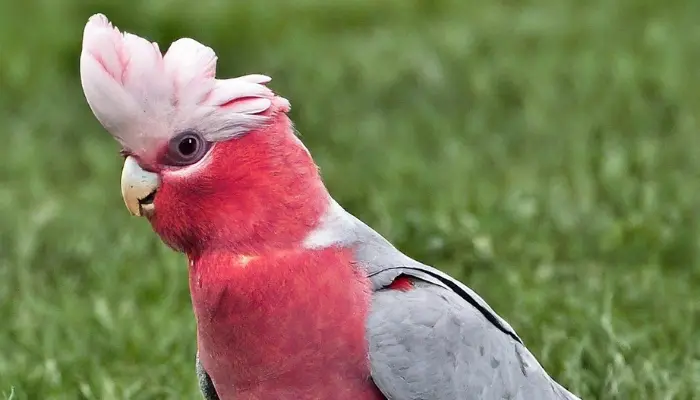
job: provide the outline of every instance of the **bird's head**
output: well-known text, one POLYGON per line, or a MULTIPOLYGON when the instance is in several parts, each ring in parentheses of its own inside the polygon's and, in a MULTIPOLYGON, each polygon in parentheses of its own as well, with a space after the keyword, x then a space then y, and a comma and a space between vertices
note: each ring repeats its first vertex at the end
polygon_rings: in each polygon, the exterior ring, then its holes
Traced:
POLYGON ((169 246, 192 255, 211 248, 226 247, 243 254, 257 253, 273 248, 295 246, 314 227, 328 202, 328 197, 311 156, 296 135, 287 114, 290 106, 288 101, 274 94, 266 85, 271 79, 262 75, 250 75, 229 79, 215 79, 216 55, 212 49, 192 39, 185 38, 174 41, 163 55, 157 45, 135 35, 120 32, 100 13, 90 18, 84 31, 80 68, 82 85, 86 99, 96 118, 121 145, 125 158, 121 182, 122 196, 131 214, 148 218, 153 228, 169 246))

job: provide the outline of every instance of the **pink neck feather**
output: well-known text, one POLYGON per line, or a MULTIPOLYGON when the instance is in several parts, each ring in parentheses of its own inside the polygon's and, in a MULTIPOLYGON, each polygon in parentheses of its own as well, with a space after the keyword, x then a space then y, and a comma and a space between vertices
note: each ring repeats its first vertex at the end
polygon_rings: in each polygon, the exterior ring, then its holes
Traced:
POLYGON ((198 343, 201 360, 223 398, 282 398, 381 399, 379 393, 369 379, 368 351, 365 336, 365 320, 370 302, 369 283, 364 275, 352 266, 352 255, 349 249, 327 248, 322 250, 297 250, 276 252, 240 263, 239 258, 227 252, 213 252, 193 261, 190 273, 190 285, 198 329, 198 343))

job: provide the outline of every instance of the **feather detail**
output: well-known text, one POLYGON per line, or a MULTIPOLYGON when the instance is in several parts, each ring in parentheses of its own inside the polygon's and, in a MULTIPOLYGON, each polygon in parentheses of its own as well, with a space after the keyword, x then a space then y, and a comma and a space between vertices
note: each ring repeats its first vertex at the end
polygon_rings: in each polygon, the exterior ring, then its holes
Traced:
POLYGON ((221 80, 215 78, 217 59, 215 51, 191 38, 181 38, 172 43, 165 54, 161 54, 158 45, 136 35, 119 31, 102 13, 90 17, 84 29, 80 67, 83 90, 91 110, 105 129, 131 153, 144 153, 157 151, 158 147, 178 133, 187 130, 197 130, 208 140, 217 141, 229 139, 261 126, 269 119, 263 113, 272 107, 278 97, 264 85, 272 80, 268 76, 256 74, 221 80))
POLYGON ((166 73, 172 80, 175 102, 181 102, 187 104, 199 104, 204 101, 214 86, 214 80, 217 58, 213 50, 192 39, 182 38, 172 43, 164 57, 166 73))
POLYGON ((403 291, 408 291, 414 288, 413 280, 409 277, 405 275, 399 275, 390 285, 389 283, 388 289, 403 291))
POLYGON ((266 98, 250 98, 237 101, 224 106, 228 111, 236 113, 253 114, 261 113, 271 107, 272 101, 266 98))
POLYGON ((264 84, 268 84, 271 80, 272 79, 268 76, 259 74, 249 74, 251 75, 247 75, 236 78, 245 81, 253 83, 264 84))

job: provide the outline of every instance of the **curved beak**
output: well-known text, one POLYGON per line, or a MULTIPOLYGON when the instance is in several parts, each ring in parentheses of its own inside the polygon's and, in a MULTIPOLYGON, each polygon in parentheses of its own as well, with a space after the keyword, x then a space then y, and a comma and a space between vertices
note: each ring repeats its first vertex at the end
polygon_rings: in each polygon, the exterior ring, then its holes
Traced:
POLYGON ((143 216, 150 217, 153 213, 155 209, 154 202, 155 195, 159 185, 159 179, 157 174, 143 170, 132 156, 128 156, 125 161, 122 172, 121 181, 121 188, 123 199, 129 212, 135 216, 143 216))

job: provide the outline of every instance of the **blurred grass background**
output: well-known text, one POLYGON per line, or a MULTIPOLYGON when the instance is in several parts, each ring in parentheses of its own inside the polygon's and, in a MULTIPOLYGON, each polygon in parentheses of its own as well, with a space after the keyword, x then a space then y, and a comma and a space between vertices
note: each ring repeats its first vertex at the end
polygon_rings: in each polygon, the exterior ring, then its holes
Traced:
POLYGON ((102 11, 121 28, 160 42, 163 50, 174 39, 188 35, 213 46, 219 54, 220 77, 260 72, 273 76, 272 87, 293 103, 292 117, 321 167, 328 185, 341 204, 380 231, 410 255, 454 274, 479 292, 517 330, 548 371, 563 384, 586 399, 688 399, 700 397, 699 284, 698 237, 700 66, 700 3, 689 0, 516 0, 386 0, 126 1, 32 0, 24 2, 0 1, 0 322, 0 397, 19 399, 161 399, 198 398, 194 369, 195 338, 184 259, 163 246, 144 221, 128 217, 119 194, 120 159, 117 145, 96 122, 83 98, 77 73, 82 29, 89 15, 102 11))

